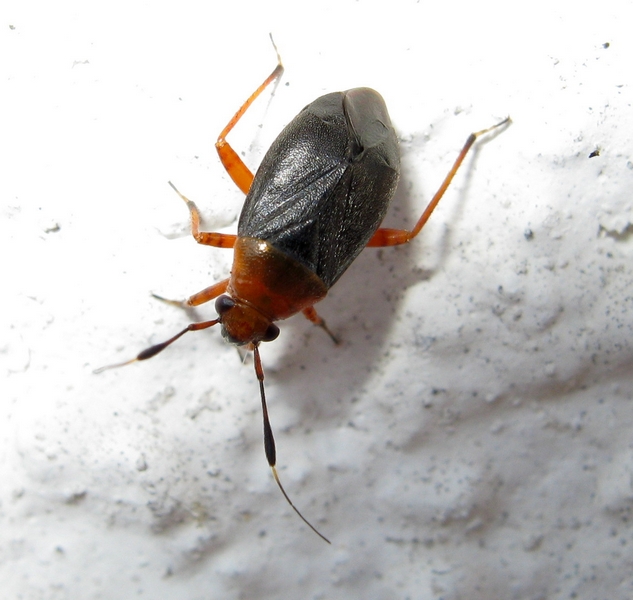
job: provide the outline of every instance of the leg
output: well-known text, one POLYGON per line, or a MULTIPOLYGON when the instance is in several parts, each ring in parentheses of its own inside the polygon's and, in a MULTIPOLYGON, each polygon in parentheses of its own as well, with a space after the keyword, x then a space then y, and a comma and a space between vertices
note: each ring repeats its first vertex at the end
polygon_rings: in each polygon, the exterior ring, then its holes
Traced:
POLYGON ((267 78, 253 93, 240 108, 220 134, 216 143, 216 149, 223 164, 226 170, 236 184, 244 194, 248 193, 253 179, 253 175, 243 162, 238 155, 226 141, 226 137, 255 100, 270 83, 281 76, 284 70, 279 53, 271 36, 271 40, 277 54, 278 62, 277 66, 267 78))
POLYGON ((167 299, 156 294, 152 294, 153 297, 167 303, 177 307, 186 309, 192 307, 200 305, 216 298, 225 292, 229 282, 228 278, 210 286, 182 301, 167 299))
POLYGON ((191 233, 198 243, 205 245, 222 248, 231 248, 234 246, 237 236, 233 234, 229 234, 212 232, 202 232, 199 230, 200 222, 200 214, 198 209, 194 202, 185 197, 174 185, 170 180, 169 184, 187 205, 189 209, 191 217, 191 233))
POLYGON ((324 319, 321 318, 316 311, 313 306, 303 309, 302 313, 306 318, 316 325, 322 328, 330 337, 337 346, 340 342, 330 330, 327 326, 324 319))
POLYGON ((405 230, 382 228, 378 229, 367 244, 368 247, 379 247, 399 245, 409 242, 418 235, 441 199, 467 154, 477 138, 489 132, 510 122, 510 117, 493 126, 470 135, 455 162, 438 190, 426 208, 418 221, 412 230, 405 230))
MULTIPOLYGON (((277 54, 278 62, 277 66, 268 77, 245 102, 221 132, 216 143, 216 148, 223 165, 228 173, 239 188, 247 195, 253 179, 253 175, 229 144, 225 138, 250 106, 268 85, 282 74, 284 69, 277 49, 273 40, 273 45, 277 54)), ((200 214, 194 202, 190 200, 180 193, 173 183, 169 182, 169 184, 188 206, 190 213, 192 234, 198 243, 205 245, 222 248, 233 248, 237 235, 212 232, 203 232, 199 231, 200 223, 200 214)))
POLYGON ((225 292, 229 283, 229 279, 225 279, 191 296, 185 301, 185 305, 189 307, 194 306, 198 306, 216 298, 225 292))

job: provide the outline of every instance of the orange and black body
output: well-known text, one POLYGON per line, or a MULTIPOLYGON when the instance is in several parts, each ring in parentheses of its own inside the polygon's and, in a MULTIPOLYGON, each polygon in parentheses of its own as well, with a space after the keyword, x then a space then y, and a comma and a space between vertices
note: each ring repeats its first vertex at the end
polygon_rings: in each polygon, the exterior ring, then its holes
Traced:
POLYGON ((236 184, 247 196, 239 219, 237 235, 200 231, 200 214, 195 204, 184 196, 170 183, 190 209, 192 235, 198 243, 219 248, 234 248, 234 258, 230 278, 216 283, 191 296, 179 305, 197 306, 214 299, 218 317, 209 321, 193 323, 166 341, 146 349, 131 360, 110 367, 114 367, 152 358, 187 332, 205 329, 220 324, 224 338, 235 345, 246 345, 253 351, 263 413, 265 453, 275 479, 286 500, 309 527, 327 541, 301 514, 288 497, 279 479, 276 468, 276 450, 265 397, 264 374, 259 352, 260 342, 273 341, 280 332, 275 323, 300 312, 336 340, 314 308, 366 246, 381 247, 407 243, 417 236, 437 205, 477 137, 506 123, 507 119, 492 127, 470 135, 442 184, 411 230, 379 228, 398 183, 400 161, 397 139, 382 97, 370 88, 360 88, 324 95, 305 107, 284 129, 270 148, 254 176, 225 138, 252 103, 268 85, 284 72, 278 55, 278 65, 241 107, 218 137, 216 148, 223 165, 236 184))
POLYGON ((364 248, 382 221, 395 191, 399 175, 398 142, 382 97, 370 88, 359 88, 322 96, 304 108, 280 134, 265 156, 254 178, 240 216, 233 265, 227 293, 238 306, 243 304, 254 312, 252 331, 246 331, 243 323, 233 323, 228 310, 220 318, 225 337, 236 344, 263 340, 267 324, 288 318, 320 301, 364 248))

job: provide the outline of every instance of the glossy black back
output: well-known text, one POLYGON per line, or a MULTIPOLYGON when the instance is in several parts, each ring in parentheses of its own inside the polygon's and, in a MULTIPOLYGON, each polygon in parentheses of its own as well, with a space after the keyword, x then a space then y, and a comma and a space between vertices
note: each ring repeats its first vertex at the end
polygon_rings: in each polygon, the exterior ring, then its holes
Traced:
POLYGON ((258 170, 244 205, 238 225, 238 236, 262 239, 299 261, 318 275, 328 288, 334 284, 364 247, 382 221, 395 191, 399 174, 399 154, 397 141, 384 101, 378 93, 367 87, 324 95, 307 106, 289 123, 269 149, 258 170))

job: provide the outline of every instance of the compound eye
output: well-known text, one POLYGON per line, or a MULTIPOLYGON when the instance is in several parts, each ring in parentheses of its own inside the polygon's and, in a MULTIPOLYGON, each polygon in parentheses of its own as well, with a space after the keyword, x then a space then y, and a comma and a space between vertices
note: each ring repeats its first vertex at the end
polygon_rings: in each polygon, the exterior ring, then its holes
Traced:
POLYGON ((262 338, 262 341, 267 342, 273 341, 278 337, 280 332, 279 327, 271 323, 268 327, 262 338))
POLYGON ((235 301, 230 297, 226 295, 221 295, 216 299, 215 306, 217 313, 221 316, 225 314, 232 308, 235 306, 235 301))

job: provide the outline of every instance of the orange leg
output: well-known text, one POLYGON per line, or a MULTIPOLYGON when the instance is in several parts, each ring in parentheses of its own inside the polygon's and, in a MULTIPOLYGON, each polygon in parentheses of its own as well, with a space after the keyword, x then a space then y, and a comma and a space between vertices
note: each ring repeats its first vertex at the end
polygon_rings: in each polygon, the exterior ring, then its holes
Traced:
POLYGON ((184 302, 185 306, 198 306, 216 298, 222 294, 225 293, 229 282, 228 278, 206 288, 203 290, 191 296, 184 302))
POLYGON ((377 230, 367 244, 368 247, 377 247, 392 246, 404 244, 410 241, 418 235, 441 199, 467 154, 477 138, 489 132, 510 122, 509 116, 501 122, 493 126, 470 135, 452 167, 438 190, 424 211, 416 224, 412 230, 408 230, 381 228, 377 230))
POLYGON ((219 155, 220 159, 226 170, 236 184, 244 194, 247 194, 251 186, 253 179, 253 175, 237 154, 226 140, 226 137, 255 100, 270 83, 281 76, 284 70, 279 53, 271 36, 271 40, 277 54, 278 64, 272 72, 261 85, 257 88, 240 108, 219 135, 216 145, 216 149, 219 155))
POLYGON ((339 344, 340 342, 327 326, 325 320, 319 316, 317 312, 312 305, 302 310, 303 315, 309 320, 316 325, 320 327, 328 334, 335 344, 339 344))
POLYGON ((156 294, 152 293, 153 297, 173 306, 186 309, 191 307, 200 305, 216 298, 222 294, 225 293, 229 282, 228 278, 210 286, 191 296, 183 301, 168 299, 156 294))
POLYGON ((201 244, 221 248, 233 248, 237 237, 235 234, 231 234, 212 232, 202 232, 199 230, 200 224, 200 215, 199 210, 193 201, 190 200, 180 193, 170 180, 169 184, 187 205, 189 209, 191 217, 191 232, 196 241, 201 244))
MULTIPOLYGON (((254 176, 225 139, 246 111, 267 86, 282 74, 284 69, 280 56, 273 40, 273 45, 277 54, 278 64, 274 70, 246 101, 240 108, 220 134, 216 143, 216 147, 221 161, 227 172, 239 188, 247 195, 254 176)), ((173 183, 168 183, 188 206, 191 217, 191 229, 193 237, 201 244, 221 248, 233 248, 237 237, 233 234, 200 231, 200 213, 195 203, 180 193, 173 183)), ((213 298, 211 297, 196 303, 192 303, 194 298, 205 295, 206 290, 193 296, 187 301, 188 305, 196 305, 213 298)))

